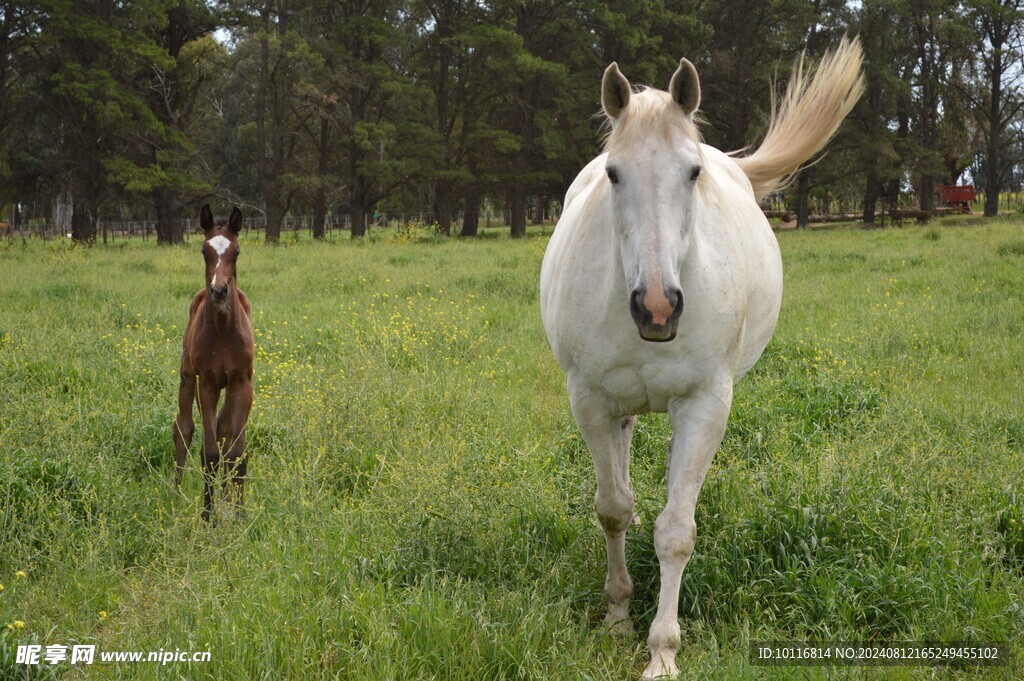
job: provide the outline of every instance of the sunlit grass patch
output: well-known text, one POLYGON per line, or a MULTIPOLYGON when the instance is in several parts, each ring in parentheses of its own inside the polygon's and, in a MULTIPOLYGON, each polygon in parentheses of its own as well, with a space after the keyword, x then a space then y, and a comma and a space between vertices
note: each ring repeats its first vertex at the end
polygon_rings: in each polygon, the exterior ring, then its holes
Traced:
MULTIPOLYGON (((593 511, 595 483, 589 454, 569 412, 564 379, 544 341, 535 293, 545 238, 448 240, 417 226, 383 231, 364 242, 289 240, 275 248, 247 235, 238 277, 252 300, 257 338, 256 397, 248 431, 251 462, 244 511, 212 527, 202 524, 197 437, 180 494, 174 490, 170 423, 175 410, 180 342, 189 302, 202 283, 202 261, 194 247, 162 249, 140 241, 82 250, 58 240, 5 250, 0 289, 0 645, 92 641, 108 650, 183 648, 212 651, 212 661, 173 667, 109 666, 96 673, 114 678, 474 679, 483 678, 631 679, 645 664, 643 634, 619 640, 602 633, 605 541, 593 511)), ((749 641, 818 638, 875 641, 919 639, 1019 641, 1024 628, 1020 595, 1024 586, 1024 432, 1020 384, 1020 276, 1015 223, 974 226, 871 231, 791 232, 779 235, 786 269, 784 306, 776 336, 759 363, 736 388, 732 417, 697 506, 698 546, 682 581, 683 666, 692 678, 790 678, 792 671, 749 667, 749 641)), ((643 632, 655 610, 659 574, 651 533, 665 500, 664 474, 670 427, 664 415, 647 414, 635 426, 631 466, 640 519, 627 538, 637 630, 643 632)), ((943 670, 906 666, 894 678, 933 678, 943 670)), ((836 670, 807 668, 809 678, 829 678, 836 670)), ((1020 677, 1019 661, 993 677, 1020 677)), ((0 677, 13 670, 5 651, 0 677)), ((52 674, 77 679, 65 665, 52 674)))

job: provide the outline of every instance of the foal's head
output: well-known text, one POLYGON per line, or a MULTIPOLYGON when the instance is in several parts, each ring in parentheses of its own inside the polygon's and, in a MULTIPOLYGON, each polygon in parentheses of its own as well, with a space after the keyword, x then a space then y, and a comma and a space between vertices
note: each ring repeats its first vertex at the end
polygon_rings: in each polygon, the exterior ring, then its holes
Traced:
POLYGON ((200 224, 204 231, 204 239, 202 251, 206 264, 206 282, 211 299, 219 306, 225 306, 232 288, 236 286, 236 265, 240 250, 237 240, 242 224, 242 213, 236 206, 227 221, 221 218, 215 220, 208 204, 201 208, 200 224))
POLYGON ((680 282, 680 272, 689 248, 692 227, 697 215, 698 182, 702 169, 699 134, 692 119, 700 100, 700 88, 696 69, 684 58, 671 79, 668 92, 652 89, 635 92, 614 62, 605 72, 602 87, 602 104, 611 124, 611 132, 606 141, 606 169, 623 267, 628 289, 630 311, 642 338, 649 341, 670 341, 675 337, 684 302, 680 282))

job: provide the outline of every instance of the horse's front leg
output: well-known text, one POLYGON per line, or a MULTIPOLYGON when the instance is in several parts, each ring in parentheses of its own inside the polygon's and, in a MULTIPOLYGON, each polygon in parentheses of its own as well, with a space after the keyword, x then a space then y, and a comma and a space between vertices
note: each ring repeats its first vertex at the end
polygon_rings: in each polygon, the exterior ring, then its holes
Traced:
POLYGON ((206 380, 200 375, 198 392, 203 434, 203 465, 204 489, 204 504, 202 515, 203 521, 209 521, 212 513, 214 484, 221 456, 217 430, 217 406, 220 395, 220 390, 213 379, 206 380))
POLYGON ((604 622, 617 633, 628 633, 633 630, 629 617, 629 600, 632 594, 633 584, 627 569, 625 555, 625 540, 626 532, 634 516, 634 497, 629 477, 629 456, 630 440, 635 417, 621 417, 614 415, 607 400, 594 392, 583 382, 569 377, 569 391, 573 414, 591 454, 597 479, 595 502, 596 511, 605 535, 608 567, 604 591, 609 599, 609 611, 604 622))
POLYGON ((680 643, 680 628, 678 622, 678 606, 681 575, 693 552, 696 539, 695 509, 699 493, 711 463, 724 435, 732 398, 732 383, 728 381, 714 388, 707 389, 691 397, 673 399, 669 404, 669 413, 674 433, 668 456, 668 502, 655 524, 655 546, 660 565, 661 585, 657 613, 647 637, 652 659, 641 678, 675 677, 678 673, 675 659, 680 643))
POLYGON ((251 379, 238 381, 228 387, 221 416, 226 426, 226 433, 221 436, 227 440, 228 446, 225 455, 224 466, 228 469, 225 484, 228 499, 240 506, 243 500, 243 491, 244 481, 247 471, 247 458, 245 454, 246 442, 246 426, 252 404, 254 391, 251 379), (231 483, 229 488, 227 478, 231 483))
POLYGON ((183 366, 180 379, 178 402, 178 414, 172 427, 172 436, 176 452, 175 471, 175 479, 176 487, 180 489, 182 482, 188 449, 191 445, 194 432, 194 422, 192 413, 196 390, 196 377, 188 375, 183 366))

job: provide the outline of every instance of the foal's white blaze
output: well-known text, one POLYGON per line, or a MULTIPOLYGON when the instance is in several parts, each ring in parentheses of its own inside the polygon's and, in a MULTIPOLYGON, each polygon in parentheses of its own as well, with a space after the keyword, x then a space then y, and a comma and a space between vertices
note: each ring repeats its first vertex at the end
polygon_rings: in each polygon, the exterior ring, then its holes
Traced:
POLYGON ((217 235, 208 240, 207 242, 215 251, 219 256, 223 256, 230 244, 231 243, 229 239, 221 235, 217 235))
POLYGON ((546 251, 541 272, 540 293, 543 324, 556 358, 566 372, 571 409, 593 459, 597 481, 595 508, 605 534, 608 566, 605 591, 611 603, 606 622, 617 629, 629 629, 628 602, 633 589, 625 558, 625 534, 633 519, 634 498, 629 475, 630 442, 635 413, 668 411, 673 431, 666 475, 669 500, 655 523, 654 541, 662 578, 657 613, 649 633, 650 663, 642 675, 646 679, 676 675, 680 630, 677 618, 681 574, 694 551, 697 530, 694 518, 698 494, 726 427, 734 385, 757 361, 774 331, 781 303, 782 267, 778 244, 756 200, 825 145, 862 91, 860 45, 843 40, 837 51, 824 59, 812 81, 796 77, 762 144, 755 154, 738 160, 700 142, 691 120, 701 95, 696 70, 683 59, 666 92, 647 90, 635 93, 613 63, 602 82, 602 104, 613 125, 605 151, 582 170, 567 192, 563 212, 546 251))
MULTIPOLYGON (((214 250, 218 256, 218 265, 220 264, 220 260, 230 245, 231 241, 227 238, 221 235, 216 235, 208 240, 207 242, 214 250)), ((217 275, 215 270, 211 283, 212 288, 217 286, 217 275)))

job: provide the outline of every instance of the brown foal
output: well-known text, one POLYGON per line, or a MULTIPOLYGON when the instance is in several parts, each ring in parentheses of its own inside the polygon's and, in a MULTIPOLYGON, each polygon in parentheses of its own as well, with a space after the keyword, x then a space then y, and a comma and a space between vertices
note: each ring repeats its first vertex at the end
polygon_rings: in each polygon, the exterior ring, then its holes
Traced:
POLYGON ((209 521, 213 504, 213 489, 219 466, 224 467, 232 482, 228 497, 241 505, 247 465, 245 454, 247 421, 253 400, 253 384, 254 334, 251 326, 249 301, 236 283, 236 263, 240 251, 237 239, 243 222, 240 210, 236 206, 227 220, 214 220, 208 204, 201 208, 200 221, 205 236, 202 251, 206 264, 206 286, 196 294, 190 306, 188 323, 185 329, 180 373, 179 412, 172 429, 176 452, 176 483, 180 488, 187 454, 195 428, 192 413, 193 400, 199 405, 203 432, 204 520, 209 521), (224 404, 218 416, 217 409, 222 389, 225 393, 224 404))

